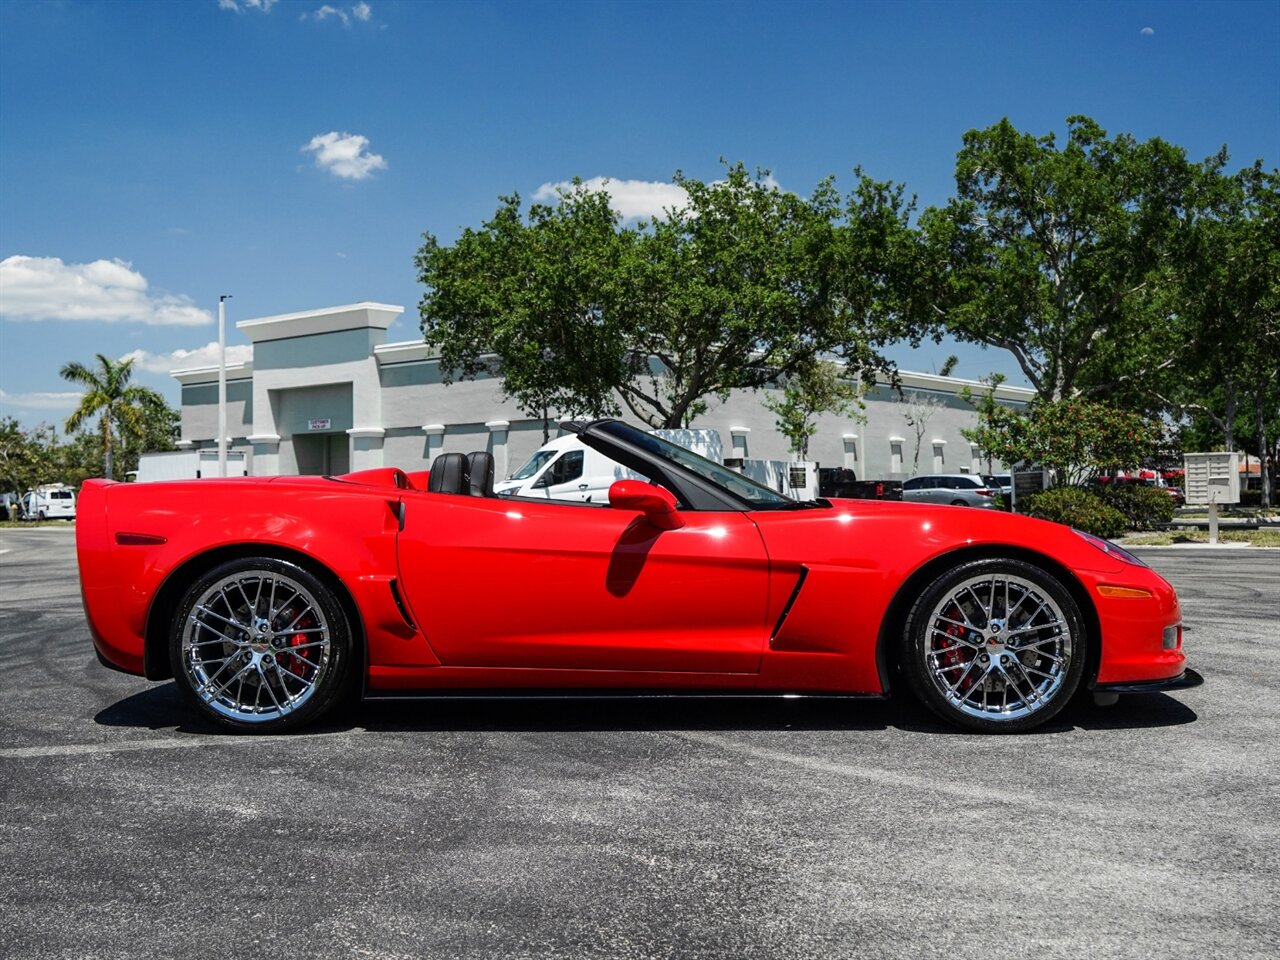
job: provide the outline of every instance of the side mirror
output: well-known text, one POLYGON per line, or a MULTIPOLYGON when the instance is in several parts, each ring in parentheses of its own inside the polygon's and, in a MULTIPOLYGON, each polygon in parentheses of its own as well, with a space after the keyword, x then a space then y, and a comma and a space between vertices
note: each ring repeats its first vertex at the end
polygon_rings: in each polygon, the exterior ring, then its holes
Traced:
POLYGON ((676 498, 666 489, 641 481, 631 480, 621 480, 613 483, 609 490, 609 505, 615 509, 641 511, 650 524, 660 530, 673 530, 684 526, 685 522, 678 511, 676 498))

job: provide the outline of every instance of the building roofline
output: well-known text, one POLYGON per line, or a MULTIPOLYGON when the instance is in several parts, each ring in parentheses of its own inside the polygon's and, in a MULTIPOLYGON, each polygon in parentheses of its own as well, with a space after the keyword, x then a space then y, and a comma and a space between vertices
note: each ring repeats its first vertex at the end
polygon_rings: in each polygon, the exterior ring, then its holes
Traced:
MULTIPOLYGON (((170 371, 170 376, 176 379, 183 385, 192 385, 210 382, 217 382, 219 369, 216 364, 197 367, 177 369, 170 371)), ((228 381, 251 379, 253 374, 253 361, 243 361, 236 363, 227 363, 226 368, 228 381)))
MULTIPOLYGON (((957 393, 958 389, 967 386, 976 393, 981 393, 990 389, 990 384, 977 380, 953 377, 946 377, 936 374, 899 370, 898 375, 901 385, 957 393)), ((1034 389, 1002 383, 995 391, 995 395, 1001 398, 1030 401, 1037 395, 1034 389)), ((888 379, 877 378, 877 384, 886 386, 891 383, 888 379)))
POLYGON ((387 329, 395 318, 404 312, 403 306, 367 301, 357 303, 238 321, 235 326, 255 342, 274 340, 353 329, 387 329))

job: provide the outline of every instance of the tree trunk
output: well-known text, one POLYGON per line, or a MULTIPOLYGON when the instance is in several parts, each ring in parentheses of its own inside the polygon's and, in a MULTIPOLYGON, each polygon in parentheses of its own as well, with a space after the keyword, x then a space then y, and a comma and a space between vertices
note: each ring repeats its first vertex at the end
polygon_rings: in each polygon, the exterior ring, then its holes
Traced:
POLYGON ((1271 476, 1270 472, 1271 464, 1268 452, 1264 411, 1266 390, 1260 388, 1255 397, 1255 425, 1257 442, 1260 453, 1260 472, 1262 484, 1261 495, 1261 506, 1266 507, 1272 506, 1271 476))
POLYGON ((111 423, 109 415, 104 415, 101 422, 101 426, 104 446, 104 477, 108 480, 113 480, 113 457, 111 423))
POLYGON ((1228 379, 1225 385, 1225 414, 1223 424, 1225 451, 1230 452, 1235 451, 1234 438, 1234 422, 1237 408, 1236 387, 1234 380, 1228 379))

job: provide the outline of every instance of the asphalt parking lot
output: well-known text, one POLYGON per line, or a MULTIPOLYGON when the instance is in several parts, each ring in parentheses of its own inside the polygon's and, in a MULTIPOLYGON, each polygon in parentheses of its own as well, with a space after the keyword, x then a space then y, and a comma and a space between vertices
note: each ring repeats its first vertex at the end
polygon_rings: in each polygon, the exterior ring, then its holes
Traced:
POLYGON ((314 734, 260 739, 221 735, 184 708, 172 687, 107 671, 93 658, 81 609, 69 532, 0 530, 0 955, 7 957, 988 957, 1275 957, 1280 939, 1280 696, 1280 551, 1163 549, 1142 554, 1182 595, 1188 654, 1207 682, 1196 690, 1128 697, 1111 709, 1076 703, 1044 732, 1000 739, 951 732, 908 703, 775 700, 366 704, 314 734))

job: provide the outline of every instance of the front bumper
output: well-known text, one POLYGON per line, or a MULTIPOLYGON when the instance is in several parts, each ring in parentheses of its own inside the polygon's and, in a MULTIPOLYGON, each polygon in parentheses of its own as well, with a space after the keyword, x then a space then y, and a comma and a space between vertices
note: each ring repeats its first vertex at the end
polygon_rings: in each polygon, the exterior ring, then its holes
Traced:
POLYGON ((1093 688, 1096 692, 1125 693, 1146 693, 1198 687, 1204 683, 1204 678, 1195 670, 1188 668, 1176 677, 1148 681, 1101 683, 1095 684, 1093 688))

